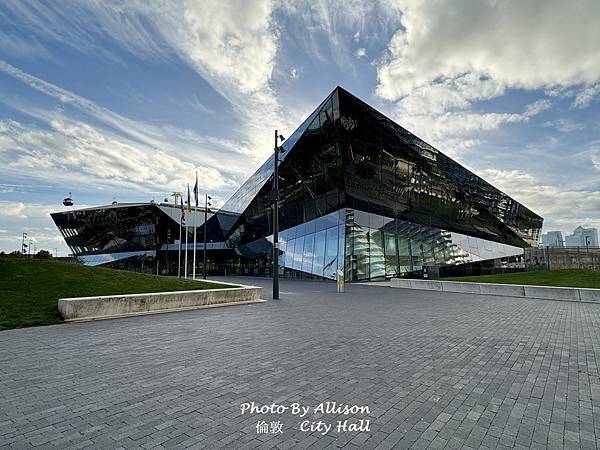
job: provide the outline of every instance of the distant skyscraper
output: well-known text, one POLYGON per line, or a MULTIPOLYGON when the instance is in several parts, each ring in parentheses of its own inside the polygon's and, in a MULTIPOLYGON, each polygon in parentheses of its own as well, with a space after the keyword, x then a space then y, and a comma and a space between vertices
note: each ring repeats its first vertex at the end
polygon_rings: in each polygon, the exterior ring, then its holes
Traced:
POLYGON ((541 245, 545 247, 564 247, 562 234, 561 231, 550 231, 541 235, 541 245))
POLYGON ((598 232, 596 228, 584 228, 580 226, 574 230, 572 235, 565 236, 566 246, 593 247, 598 247, 598 232))

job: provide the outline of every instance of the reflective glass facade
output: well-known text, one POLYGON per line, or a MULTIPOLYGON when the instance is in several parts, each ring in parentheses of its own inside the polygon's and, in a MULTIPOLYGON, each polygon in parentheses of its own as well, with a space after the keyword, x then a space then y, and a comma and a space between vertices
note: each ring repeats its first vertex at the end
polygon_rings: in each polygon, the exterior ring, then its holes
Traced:
MULTIPOLYGON (((283 144, 280 167, 280 264, 283 275, 328 278, 338 269, 343 271, 347 280, 381 279, 422 271, 425 267, 469 264, 522 254, 524 248, 537 244, 544 219, 338 86, 283 144)), ((272 241, 272 224, 271 193, 273 160, 271 156, 207 223, 210 245, 209 265, 214 273, 271 275, 272 241)), ((177 226, 173 216, 167 228, 156 209, 131 205, 130 219, 115 219, 111 211, 90 215, 87 223, 78 227, 69 225, 69 214, 79 214, 74 210, 56 222, 71 247, 77 252, 110 253, 117 247, 121 253, 155 250, 158 261, 172 252, 177 226), (175 228, 169 236, 166 229, 175 228)), ((200 225, 197 233, 201 242, 203 229, 200 225)))
POLYGON ((344 270, 344 259, 346 224, 346 211, 343 209, 285 230, 280 233, 280 266, 289 269, 323 278, 335 278, 336 270, 344 270))
POLYGON ((542 218, 445 155, 344 90, 338 89, 341 114, 339 133, 344 163, 345 206, 356 209, 398 219, 521 247, 537 245, 542 218))
MULTIPOLYGON (((334 265, 344 269, 346 280, 380 279, 422 270, 428 266, 464 264, 522 254, 524 246, 537 245, 542 218, 341 88, 337 88, 305 122, 287 150, 280 166, 280 192, 281 264, 286 271, 329 277, 328 256, 333 261, 332 245, 322 244, 333 239, 333 233, 315 233, 313 224, 332 216, 343 217, 344 234, 337 232, 337 250, 334 265)), ((260 169, 259 184, 252 189, 253 197, 240 213, 240 218, 227 236, 229 245, 253 260, 264 260, 265 274, 269 271, 271 249, 268 243, 272 236, 270 198, 272 175, 272 159, 260 169)), ((236 198, 244 197, 238 192, 236 198)))
POLYGON ((149 204, 129 204, 125 205, 114 205, 97 208, 91 208, 53 214, 52 217, 74 255, 111 254, 156 250, 161 232, 167 234, 161 225, 168 219, 157 213, 156 208, 149 204))
MULTIPOLYGON (((93 266, 109 264, 116 267, 168 274, 176 273, 180 231, 179 220, 181 216, 181 208, 166 204, 142 203, 144 204, 117 204, 94 208, 89 208, 51 214, 54 221, 77 260, 84 264, 93 266)), ((185 232, 187 223, 188 243, 193 243, 192 227, 196 221, 197 230, 203 230, 204 210, 186 212, 184 224, 181 228, 182 239, 185 243, 185 232)), ((210 243, 223 240, 218 219, 230 220, 226 214, 215 214, 209 213, 208 239, 210 243)), ((199 233, 197 238, 202 243, 203 235, 199 233)))
POLYGON ((357 210, 347 209, 345 265, 347 280, 364 280, 397 277, 404 273, 422 271, 425 267, 464 264, 485 260, 503 258, 524 253, 522 248, 449 231, 357 210))

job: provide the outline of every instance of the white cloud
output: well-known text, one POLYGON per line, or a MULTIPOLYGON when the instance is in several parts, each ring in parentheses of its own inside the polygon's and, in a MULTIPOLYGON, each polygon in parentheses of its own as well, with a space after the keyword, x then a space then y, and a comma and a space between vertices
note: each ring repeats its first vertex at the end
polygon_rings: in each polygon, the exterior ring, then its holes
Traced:
POLYGON ((47 249, 54 253, 54 249, 58 249, 60 256, 66 256, 69 251, 63 238, 57 228, 53 225, 49 214, 62 209, 51 205, 35 203, 11 202, 0 201, 0 216, 4 228, 0 236, 0 249, 8 252, 16 250, 20 250, 22 242, 22 232, 25 231, 28 235, 26 242, 30 240, 34 244, 38 251, 42 249, 47 249))
POLYGON ((450 156, 457 156, 459 151, 474 146, 456 145, 462 141, 481 144, 483 140, 473 137, 483 132, 493 130, 505 124, 526 122, 536 115, 548 108, 550 104, 547 100, 540 100, 526 106, 522 113, 485 113, 466 110, 445 111, 438 109, 433 112, 424 108, 422 113, 413 103, 417 98, 411 96, 397 103, 393 113, 398 123, 420 137, 429 142, 450 156))
POLYGON ((96 187, 102 186, 141 192, 181 189, 188 181, 193 180, 195 169, 201 173, 200 182, 202 189, 221 190, 232 185, 231 181, 227 181, 216 169, 181 160, 162 151, 131 143, 84 123, 70 120, 56 113, 49 123, 49 129, 45 130, 28 127, 14 120, 0 121, 0 163, 7 174, 59 182, 67 186, 77 184, 81 186, 96 187))
POLYGON ((360 59, 367 56, 367 53, 365 48, 358 48, 355 53, 355 56, 360 59))
POLYGON ((523 114, 526 118, 532 117, 537 115, 542 112, 552 107, 552 102, 546 99, 540 99, 526 106, 525 110, 523 114))
POLYGON ((304 55, 321 63, 331 64, 332 61, 340 68, 346 72, 354 69, 353 56, 357 56, 353 50, 354 44, 360 41, 366 48, 371 43, 379 43, 380 39, 387 39, 398 26, 400 17, 399 11, 394 8, 390 8, 389 1, 374 1, 352 0, 341 1, 321 0, 281 0, 279 9, 304 33, 296 43, 302 46, 304 55), (328 46, 322 46, 323 39, 328 46))
POLYGON ((544 230, 552 230, 556 229, 571 233, 576 226, 587 224, 600 228, 600 190, 575 190, 567 186, 553 186, 545 184, 542 180, 522 171, 512 170, 485 169, 478 171, 478 174, 495 186, 543 217, 544 217, 544 230))
POLYGON ((26 218, 25 211, 26 205, 22 202, 14 202, 8 203, 0 202, 0 217, 26 218))
POLYGON ((218 84, 225 83, 230 87, 235 85, 242 93, 253 93, 265 88, 270 79, 277 50, 277 37, 269 22, 274 4, 271 0, 237 1, 223 2, 219 0, 209 0, 200 2, 184 2, 184 26, 180 33, 174 35, 179 39, 171 41, 172 45, 177 48, 210 80, 220 80, 218 84))
POLYGON ((97 125, 70 119, 64 112, 45 110, 26 104, 9 104, 12 108, 45 124, 46 128, 10 120, 0 121, 0 158, 5 164, 5 175, 30 174, 30 169, 35 168, 35 178, 50 181, 66 180, 71 183, 78 180, 89 185, 95 184, 130 189, 137 191, 181 189, 186 181, 193 180, 195 170, 200 171, 201 188, 212 191, 229 190, 246 179, 248 173, 260 158, 251 148, 225 139, 199 135, 192 131, 169 126, 160 127, 129 119, 72 92, 30 75, 0 59, 0 70, 33 88, 82 112, 97 125), (225 167, 222 162, 226 156, 229 162, 225 167))
POLYGON ((592 146, 589 150, 590 159, 593 165, 596 170, 600 171, 600 146, 598 142, 594 143, 599 146, 592 145, 592 146))
POLYGON ((17 15, 33 36, 45 39, 52 39, 86 53, 93 53, 115 60, 121 59, 106 42, 117 43, 120 49, 150 60, 162 59, 168 61, 183 60, 229 102, 240 118, 236 128, 245 135, 244 145, 251 149, 256 163, 270 152, 271 130, 264 127, 265 123, 279 124, 282 130, 293 126, 284 115, 269 85, 278 48, 278 32, 272 22, 272 13, 275 6, 273 0, 236 0, 225 2, 218 0, 208 0, 200 2, 181 0, 161 0, 150 3, 139 1, 120 3, 97 1, 78 3, 38 5, 27 0, 8 0, 1 6, 13 14, 17 15))
POLYGON ((542 126, 546 128, 554 128, 558 131, 562 133, 569 133, 575 131, 579 131, 584 129, 585 125, 578 123, 572 121, 567 119, 556 119, 558 120, 543 122, 542 126))
POLYGON ((600 92, 600 83, 596 83, 596 84, 588 87, 577 93, 573 102, 573 106, 577 108, 581 108, 582 109, 587 107, 593 102, 600 92))
POLYGON ((508 89, 542 89, 549 95, 576 96, 574 106, 587 106, 598 93, 600 76, 600 27, 593 26, 600 18, 600 3, 594 0, 581 0, 576 6, 557 0, 523 2, 517 1, 493 1, 441 0, 434 2, 415 0, 394 0, 393 4, 401 13, 401 27, 390 40, 387 56, 379 64, 377 94, 382 99, 395 102, 395 118, 403 124, 426 122, 438 130, 428 133, 440 140, 462 132, 464 137, 472 138, 474 132, 498 128, 501 124, 525 120, 551 107, 547 99, 542 99, 528 106, 522 114, 473 110, 473 104, 505 95, 508 89), (555 22, 560 16, 560 26, 555 22))
POLYGON ((468 74, 473 74, 484 79, 489 78, 502 85, 527 89, 595 83, 600 77, 600 27, 584 25, 595 24, 600 18, 600 3, 594 0, 581 0, 575 5, 559 0, 529 1, 469 1, 441 0, 433 3, 416 0, 396 0, 396 4, 402 12, 401 22, 404 29, 396 33, 389 46, 389 60, 379 68, 379 85, 377 91, 382 98, 395 101, 421 87, 440 81, 453 80, 468 74), (560 17, 560 27, 556 21, 560 17))

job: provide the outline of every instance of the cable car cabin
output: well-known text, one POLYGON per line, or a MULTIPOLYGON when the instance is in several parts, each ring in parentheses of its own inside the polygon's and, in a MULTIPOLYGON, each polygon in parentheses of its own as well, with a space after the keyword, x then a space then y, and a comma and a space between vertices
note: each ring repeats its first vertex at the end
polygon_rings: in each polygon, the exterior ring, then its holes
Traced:
POLYGON ((73 202, 72 198, 68 197, 63 200, 63 205, 66 206, 73 206, 73 202))

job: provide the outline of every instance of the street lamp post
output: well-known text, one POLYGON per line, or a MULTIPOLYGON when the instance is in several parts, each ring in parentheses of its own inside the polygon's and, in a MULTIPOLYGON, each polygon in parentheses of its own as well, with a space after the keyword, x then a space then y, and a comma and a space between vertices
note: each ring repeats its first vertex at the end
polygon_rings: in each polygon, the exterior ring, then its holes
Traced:
POLYGON ((273 223, 273 300, 279 300, 279 279, 278 275, 279 269, 279 241, 278 237, 279 231, 279 193, 278 184, 279 176, 278 171, 279 157, 279 153, 283 152, 278 145, 279 140, 283 141, 285 138, 275 130, 274 137, 275 144, 274 149, 274 158, 273 187, 271 196, 273 215, 272 221, 273 223))
POLYGON ((203 242, 204 240, 203 255, 203 279, 206 279, 206 275, 207 269, 206 271, 207 258, 206 260, 207 250, 206 248, 207 244, 207 214, 208 208, 212 204, 208 201, 212 199, 208 194, 205 194, 204 229, 203 242))

